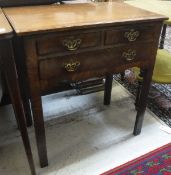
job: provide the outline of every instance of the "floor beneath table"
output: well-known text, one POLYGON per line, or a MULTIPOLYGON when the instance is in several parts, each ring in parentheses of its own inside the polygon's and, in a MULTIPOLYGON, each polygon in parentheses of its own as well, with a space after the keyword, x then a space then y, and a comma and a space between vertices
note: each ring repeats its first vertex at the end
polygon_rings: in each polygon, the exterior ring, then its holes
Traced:
MULTIPOLYGON (((159 126, 164 125, 149 111, 146 112, 142 131, 141 135, 135 137, 132 134, 136 113, 134 107, 134 101, 131 95, 122 87, 118 83, 114 83, 112 95, 112 101, 110 107, 103 106, 103 92, 100 92, 83 96, 77 96, 75 91, 69 91, 44 97, 43 100, 44 113, 46 122, 47 148, 48 150, 49 166, 42 169, 39 166, 34 137, 34 131, 33 127, 29 128, 29 132, 37 171, 39 175, 97 175, 150 151, 167 143, 171 142, 171 135, 161 130, 159 126)), ((12 106, 0 107, 0 175, 29 175, 30 173, 20 135, 16 127, 12 106)))

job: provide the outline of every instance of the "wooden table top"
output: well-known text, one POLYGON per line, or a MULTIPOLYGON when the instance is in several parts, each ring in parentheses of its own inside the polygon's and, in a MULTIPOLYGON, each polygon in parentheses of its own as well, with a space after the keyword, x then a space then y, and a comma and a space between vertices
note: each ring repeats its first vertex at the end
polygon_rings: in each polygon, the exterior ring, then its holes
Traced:
POLYGON ((11 37, 13 31, 4 14, 3 13, 2 9, 0 9, 0 40, 2 38, 11 37))
POLYGON ((86 3, 76 4, 54 5, 31 6, 27 7, 19 7, 5 8, 3 9, 6 15, 14 29, 17 35, 22 35, 39 33, 43 32, 61 30, 65 30, 73 28, 77 29, 90 26, 104 25, 108 25, 120 23, 130 23, 138 21, 159 20, 166 19, 166 17, 150 12, 135 8, 125 3, 109 2, 102 3, 86 3))
POLYGON ((149 11, 164 15, 170 18, 166 21, 170 26, 171 24, 171 1, 165 0, 128 0, 130 1, 126 1, 124 2, 135 7, 141 8, 142 9, 149 10, 149 11))

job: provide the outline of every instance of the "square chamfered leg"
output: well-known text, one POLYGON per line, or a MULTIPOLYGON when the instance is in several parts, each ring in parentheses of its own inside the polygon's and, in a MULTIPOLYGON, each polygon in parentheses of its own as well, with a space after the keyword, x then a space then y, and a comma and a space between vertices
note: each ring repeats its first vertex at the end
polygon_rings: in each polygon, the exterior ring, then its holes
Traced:
POLYGON ((109 105, 111 101, 111 96, 112 86, 113 78, 113 74, 107 74, 106 77, 105 82, 104 97, 104 105, 109 105))
POLYGON ((141 132, 142 125, 143 123, 144 115, 147 103, 147 99, 151 83, 152 75, 153 71, 153 67, 151 67, 146 69, 140 70, 144 73, 142 73, 143 77, 143 80, 141 88, 139 90, 138 94, 138 98, 136 100, 136 106, 137 112, 135 124, 133 134, 135 135, 139 135, 141 132))
POLYGON ((35 131, 36 138, 40 165, 42 168, 48 165, 47 150, 46 145, 46 141, 44 123, 43 114, 41 97, 41 93, 39 76, 38 71, 38 59, 36 53, 36 49, 34 44, 34 40, 30 39, 26 39, 24 40, 25 52, 26 64, 27 70, 27 74, 29 87, 31 102, 31 104, 33 116, 35 131))
POLYGON ((14 57, 16 65, 18 72, 18 79, 20 87, 21 96, 23 101, 23 105, 25 113, 26 123, 28 127, 32 125, 32 114, 30 106, 29 98, 28 85, 26 78, 26 68, 25 63, 23 57, 24 59, 24 52, 23 54, 24 47, 22 43, 22 39, 19 37, 14 37, 12 42, 15 47, 13 48, 14 50, 14 57))

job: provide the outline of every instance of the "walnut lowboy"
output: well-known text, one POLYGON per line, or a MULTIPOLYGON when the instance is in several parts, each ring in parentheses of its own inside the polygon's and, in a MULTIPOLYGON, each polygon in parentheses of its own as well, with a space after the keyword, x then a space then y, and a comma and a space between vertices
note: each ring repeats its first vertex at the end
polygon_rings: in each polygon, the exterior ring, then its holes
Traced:
POLYGON ((143 82, 140 95, 137 99, 137 114, 134 129, 134 135, 140 134, 146 105, 147 97, 150 85, 160 33, 163 22, 167 18, 163 16, 132 7, 124 3, 116 2, 104 3, 93 3, 62 5, 51 5, 28 7, 5 8, 4 11, 14 29, 19 41, 17 47, 19 51, 16 60, 25 61, 26 66, 27 78, 23 77, 22 82, 28 78, 26 82, 29 86, 37 143, 39 156, 41 167, 48 166, 45 134, 41 98, 42 91, 49 91, 56 88, 60 81, 68 80, 71 81, 84 80, 89 78, 101 76, 106 76, 104 96, 104 104, 109 106, 110 102, 113 76, 112 74, 122 72, 128 68, 136 66, 140 67, 144 73, 143 82), (27 25, 24 24, 27 20, 27 25), (23 46, 22 53, 20 53, 23 46))

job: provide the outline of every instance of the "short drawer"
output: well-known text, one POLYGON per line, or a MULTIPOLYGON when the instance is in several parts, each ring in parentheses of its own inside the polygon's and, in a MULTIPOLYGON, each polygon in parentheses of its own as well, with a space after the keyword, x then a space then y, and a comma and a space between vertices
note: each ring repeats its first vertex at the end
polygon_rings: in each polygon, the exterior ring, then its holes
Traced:
POLYGON ((115 70, 119 70, 120 69, 124 70, 128 67, 134 66, 138 63, 143 62, 143 65, 144 64, 150 60, 150 57, 152 53, 151 50, 150 44, 145 44, 147 45, 128 45, 121 47, 115 47, 110 49, 106 49, 97 51, 92 51, 84 53, 69 55, 71 56, 65 56, 47 59, 41 60, 39 62, 40 79, 44 80, 51 79, 55 78, 59 80, 70 80, 74 81, 82 79, 85 79, 96 76, 102 76, 106 74, 104 73, 111 72, 115 72, 115 70))
POLYGON ((145 41, 153 41, 155 37, 154 38, 155 32, 155 27, 152 25, 148 25, 150 26, 142 26, 144 27, 138 26, 129 26, 121 28, 116 28, 109 30, 105 32, 105 39, 104 44, 107 45, 113 45, 120 44, 131 43, 145 41))
POLYGON ((73 33, 58 35, 53 35, 42 38, 37 40, 37 51, 39 55, 42 55, 54 53, 72 52, 78 50, 80 50, 88 48, 93 48, 97 47, 101 45, 101 32, 86 32, 88 33, 71 34, 73 33))

